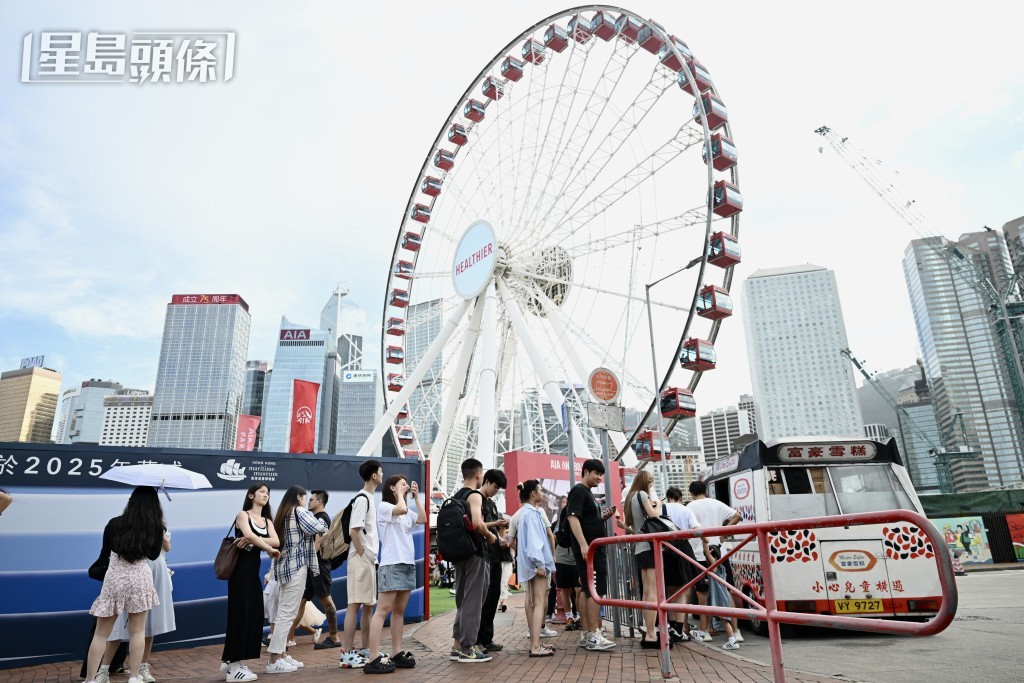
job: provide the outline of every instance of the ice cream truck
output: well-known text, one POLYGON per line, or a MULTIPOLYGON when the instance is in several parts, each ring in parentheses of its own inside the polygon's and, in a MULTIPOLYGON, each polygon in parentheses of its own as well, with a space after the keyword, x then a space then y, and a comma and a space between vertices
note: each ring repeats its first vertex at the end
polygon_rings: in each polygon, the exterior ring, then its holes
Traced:
MULTIPOLYGON (((763 522, 902 509, 923 513, 921 505, 893 439, 884 442, 863 438, 816 436, 750 443, 739 453, 716 461, 701 477, 708 484, 708 495, 728 504, 742 515, 743 522, 763 522)), ((904 521, 885 524, 783 531, 769 535, 772 568, 779 611, 866 617, 930 617, 939 610, 942 594, 933 547, 922 530, 904 521)), ((763 603, 762 565, 756 538, 730 558, 736 587, 763 603)), ((762 635, 768 631, 766 623, 750 623, 751 628, 762 635)))

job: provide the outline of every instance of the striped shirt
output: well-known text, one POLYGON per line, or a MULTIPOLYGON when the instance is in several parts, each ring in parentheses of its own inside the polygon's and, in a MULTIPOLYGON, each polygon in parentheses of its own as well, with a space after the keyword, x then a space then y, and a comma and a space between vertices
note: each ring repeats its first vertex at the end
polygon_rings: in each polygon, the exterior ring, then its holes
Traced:
POLYGON ((273 562, 274 578, 279 582, 289 581, 307 566, 315 575, 319 575, 319 565, 314 544, 314 536, 325 534, 328 528, 326 524, 304 508, 295 508, 294 520, 289 520, 282 534, 281 556, 273 562))

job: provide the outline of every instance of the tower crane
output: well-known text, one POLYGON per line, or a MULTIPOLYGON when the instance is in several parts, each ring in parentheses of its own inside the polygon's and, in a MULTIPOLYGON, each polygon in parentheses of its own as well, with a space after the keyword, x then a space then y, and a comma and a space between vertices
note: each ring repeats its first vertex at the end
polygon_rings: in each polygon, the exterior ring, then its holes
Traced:
MULTIPOLYGON (((914 201, 903 197, 892 183, 881 174, 882 162, 849 144, 849 138, 841 136, 826 125, 815 130, 843 160, 850 164, 854 170, 904 222, 912 228, 934 254, 948 266, 953 276, 977 292, 988 311, 991 324, 1001 351, 1003 362, 1016 408, 1018 419, 1024 427, 1024 332, 1021 321, 1024 316, 1024 304, 1019 295, 1019 276, 1013 275, 1001 288, 994 284, 969 256, 963 253, 956 244, 938 234, 916 207, 914 201)), ((952 434, 955 423, 955 419, 947 431, 952 434)))
MULTIPOLYGON (((964 459, 973 460, 981 456, 978 452, 956 446, 948 448, 934 440, 927 432, 906 410, 892 394, 873 374, 868 371, 862 362, 855 357, 849 348, 843 348, 839 352, 848 359, 901 419, 900 423, 905 425, 927 444, 929 453, 934 456, 940 491, 944 494, 956 492, 953 480, 951 465, 952 459, 964 459)), ((955 438, 955 429, 950 429, 943 437, 942 441, 947 443, 955 438)), ((963 429, 962 414, 958 411, 954 419, 954 425, 958 417, 963 429)))

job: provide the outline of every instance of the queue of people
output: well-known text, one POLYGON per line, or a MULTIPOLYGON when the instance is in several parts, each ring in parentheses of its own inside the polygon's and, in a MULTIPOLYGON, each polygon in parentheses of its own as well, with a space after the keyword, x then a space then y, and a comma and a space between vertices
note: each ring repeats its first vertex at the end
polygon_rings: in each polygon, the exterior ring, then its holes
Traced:
MULTIPOLYGON (((398 474, 386 478, 380 461, 367 459, 358 470, 363 483, 338 520, 348 548, 345 556, 348 603, 341 637, 331 590, 331 572, 339 556, 320 553, 326 535, 337 527, 326 512, 327 491, 288 487, 273 515, 267 484, 250 486, 232 524, 238 560, 227 582, 227 615, 221 670, 228 682, 244 683, 259 679, 247 663, 260 659, 261 645, 268 645, 264 674, 294 673, 305 665, 289 654, 294 632, 314 598, 322 605, 330 634, 321 643, 319 622, 315 625, 314 648, 340 648, 339 666, 379 675, 417 666, 412 652, 402 650, 404 611, 417 582, 413 537, 416 527, 426 524, 427 507, 418 483, 398 474), (272 559, 266 592, 261 585, 260 569, 263 552, 272 559), (383 627, 390 615, 391 653, 382 650, 383 627), (265 617, 273 627, 268 641, 262 637, 265 617), (361 648, 356 647, 357 621, 361 621, 361 648), (378 487, 383 502, 373 503, 378 487)), ((607 554, 604 545, 595 548, 593 586, 584 580, 589 545, 606 535, 609 518, 630 534, 735 524, 740 516, 728 506, 708 497, 701 481, 690 485, 693 502, 683 507, 679 489, 669 488, 666 503, 654 497, 650 472, 639 471, 624 500, 625 522, 614 506, 603 511, 593 493, 606 474, 601 460, 590 459, 583 463, 580 482, 571 488, 554 525, 543 510, 544 492, 538 479, 516 485, 521 507, 510 520, 501 515, 493 499, 508 486, 505 474, 470 458, 462 463, 463 486, 452 496, 465 508, 472 551, 453 561, 456 614, 450 660, 462 663, 486 663, 505 647, 494 640, 494 619, 500 605, 504 612, 510 574, 514 568, 524 593, 530 657, 552 657, 555 650, 541 641, 559 634, 544 625, 548 596, 560 590, 569 613, 567 630, 581 630, 579 645, 589 651, 607 652, 618 645, 604 634, 598 597, 607 595, 607 554)), ((107 683, 119 642, 128 641, 129 683, 155 683, 148 661, 154 637, 175 629, 170 573, 163 555, 172 547, 155 488, 137 487, 121 515, 106 524, 101 555, 89 572, 104 583, 90 613, 97 617, 84 672, 88 683, 107 683)), ((632 543, 645 600, 655 600, 655 561, 650 543, 632 543)), ((693 579, 691 566, 671 551, 662 556, 669 594, 693 579)), ((711 640, 706 616, 699 628, 689 629, 687 614, 678 612, 668 626, 672 641, 711 640)), ((707 567, 719 554, 718 538, 682 542, 688 554, 707 567)), ((696 586, 699 603, 728 604, 729 594, 704 580, 696 586)), ((641 647, 658 648, 654 611, 645 611, 641 647)), ((736 649, 743 638, 728 619, 720 623, 727 636, 726 649, 736 649)))

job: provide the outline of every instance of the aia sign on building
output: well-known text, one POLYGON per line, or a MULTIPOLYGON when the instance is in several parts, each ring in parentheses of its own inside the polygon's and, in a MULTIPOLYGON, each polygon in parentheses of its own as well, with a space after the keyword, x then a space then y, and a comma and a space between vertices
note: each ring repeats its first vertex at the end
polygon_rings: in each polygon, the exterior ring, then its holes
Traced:
POLYGON ((310 329, 281 329, 279 337, 279 341, 296 341, 300 340, 307 341, 310 339, 310 329))

